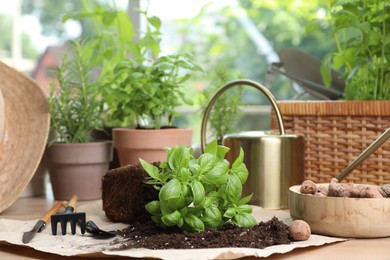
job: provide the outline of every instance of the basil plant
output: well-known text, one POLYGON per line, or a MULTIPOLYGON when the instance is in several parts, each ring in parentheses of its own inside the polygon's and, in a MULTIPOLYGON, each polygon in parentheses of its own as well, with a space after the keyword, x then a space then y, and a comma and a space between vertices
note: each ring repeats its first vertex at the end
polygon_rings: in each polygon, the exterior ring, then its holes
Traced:
POLYGON ((248 176, 248 170, 243 162, 244 154, 242 148, 236 161, 230 166, 229 162, 224 158, 229 148, 217 144, 216 140, 206 146, 205 152, 197 159, 193 158, 192 149, 185 146, 177 146, 173 148, 166 148, 167 154, 167 161, 162 163, 157 167, 141 159, 140 160, 143 167, 149 175, 147 182, 159 190, 159 199, 146 204, 146 209, 152 216, 152 220, 161 226, 168 227, 177 226, 182 229, 190 232, 203 231, 208 227, 213 228, 219 228, 229 221, 240 227, 252 227, 257 223, 252 214, 252 207, 246 204, 251 200, 252 195, 242 198, 242 187, 248 176))

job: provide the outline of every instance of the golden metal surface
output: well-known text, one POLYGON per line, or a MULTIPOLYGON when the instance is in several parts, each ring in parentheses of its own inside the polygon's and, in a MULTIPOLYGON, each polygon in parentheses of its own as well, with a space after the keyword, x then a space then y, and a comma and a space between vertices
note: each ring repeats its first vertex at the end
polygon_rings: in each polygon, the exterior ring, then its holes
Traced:
POLYGON ((259 90, 267 97, 274 109, 279 125, 280 134, 275 134, 257 131, 226 135, 223 139, 223 144, 231 149, 225 157, 232 163, 238 157, 241 146, 245 154, 244 162, 248 169, 249 173, 248 179, 244 186, 243 195, 248 195, 253 193, 253 197, 250 203, 264 208, 273 209, 282 209, 288 207, 288 190, 290 186, 300 184, 303 180, 304 154, 304 146, 303 137, 299 135, 289 134, 285 133, 284 126, 281 114, 275 99, 270 91, 260 84, 249 80, 237 80, 224 85, 212 98, 205 111, 202 123, 201 132, 201 141, 202 153, 204 150, 205 144, 207 120, 212 107, 219 96, 225 91, 235 86, 244 85, 251 86, 259 90))

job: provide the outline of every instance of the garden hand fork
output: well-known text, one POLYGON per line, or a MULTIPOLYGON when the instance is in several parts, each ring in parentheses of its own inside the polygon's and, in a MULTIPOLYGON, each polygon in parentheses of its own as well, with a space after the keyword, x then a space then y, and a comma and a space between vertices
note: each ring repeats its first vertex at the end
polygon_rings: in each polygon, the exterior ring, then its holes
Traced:
POLYGON ((71 231, 73 235, 76 233, 76 224, 79 223, 82 235, 83 234, 85 233, 86 217, 86 216, 85 212, 74 212, 77 204, 78 196, 74 194, 68 203, 68 204, 64 212, 62 213, 52 215, 51 218, 52 233, 53 235, 57 235, 57 223, 60 222, 61 224, 62 235, 66 235, 66 226, 69 221, 71 226, 71 231))

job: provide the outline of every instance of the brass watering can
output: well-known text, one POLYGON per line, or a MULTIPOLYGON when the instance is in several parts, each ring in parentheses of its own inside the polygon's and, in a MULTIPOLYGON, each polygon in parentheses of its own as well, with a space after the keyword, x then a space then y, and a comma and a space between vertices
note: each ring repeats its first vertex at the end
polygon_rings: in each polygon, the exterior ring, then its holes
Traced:
POLYGON ((244 162, 249 172, 249 176, 243 188, 243 196, 253 194, 250 204, 256 205, 270 209, 279 209, 288 208, 288 190, 290 186, 301 184, 303 180, 304 160, 304 147, 303 136, 294 134, 285 134, 283 119, 275 99, 271 93, 267 88, 256 82, 249 80, 237 80, 227 84, 220 88, 212 98, 207 107, 202 121, 201 132, 201 144, 202 152, 204 152, 206 140, 206 130, 208 117, 213 105, 219 96, 225 91, 235 86, 244 85, 253 87, 260 91, 267 97, 275 111, 279 126, 279 133, 255 131, 243 132, 225 135, 222 142, 224 146, 230 147, 230 151, 226 154, 226 159, 231 163, 238 157, 241 146, 244 151, 244 162))

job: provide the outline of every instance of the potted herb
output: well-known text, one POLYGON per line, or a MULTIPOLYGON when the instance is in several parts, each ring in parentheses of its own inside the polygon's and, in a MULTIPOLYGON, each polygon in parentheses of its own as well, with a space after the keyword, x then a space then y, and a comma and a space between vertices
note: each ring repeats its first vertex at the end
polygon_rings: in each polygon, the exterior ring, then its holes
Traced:
MULTIPOLYGON (((306 163, 305 172, 305 177, 320 182, 327 182, 345 168, 364 148, 369 146, 375 139, 389 127, 390 113, 390 69, 388 65, 390 58, 389 48, 390 26, 390 7, 387 0, 358 0, 354 1, 330 1, 328 6, 329 16, 327 21, 336 44, 334 50, 323 59, 322 74, 326 84, 330 83, 330 67, 338 70, 346 81, 345 96, 347 100, 337 101, 308 101, 280 102, 279 105, 284 117, 286 129, 303 134, 306 142, 305 159, 306 163)), ((390 162, 390 157, 387 151, 390 149, 390 144, 385 144, 374 153, 377 154, 365 160, 360 167, 346 178, 350 181, 381 184, 387 183, 383 176, 388 170, 386 165, 390 162)), ((274 119, 273 128, 277 126, 274 119)))
POLYGON ((69 52, 64 56, 61 64, 57 69, 58 84, 52 84, 49 99, 53 137, 47 149, 47 163, 55 199, 69 199, 73 194, 77 194, 80 200, 99 199, 101 195, 101 178, 106 172, 112 156, 112 144, 108 142, 94 142, 91 136, 92 130, 101 127, 101 117, 102 106, 98 94, 99 84, 91 78, 94 67, 92 59, 94 56, 95 46, 93 41, 72 41, 70 45, 69 52))
POLYGON ((192 141, 192 130, 173 127, 173 120, 177 113, 174 109, 183 103, 192 104, 186 96, 187 91, 185 84, 190 77, 190 72, 203 71, 194 61, 194 57, 187 53, 182 54, 160 55, 160 29, 161 23, 158 17, 147 17, 148 23, 148 28, 145 34, 133 48, 138 51, 132 53, 132 58, 125 58, 114 67, 112 79, 105 89, 104 97, 112 117, 117 122, 122 122, 126 127, 113 129, 114 145, 118 153, 121 165, 138 163, 139 157, 151 162, 165 159, 164 147, 170 147, 184 144, 190 146, 192 141), (151 148, 150 155, 144 152, 151 148))

